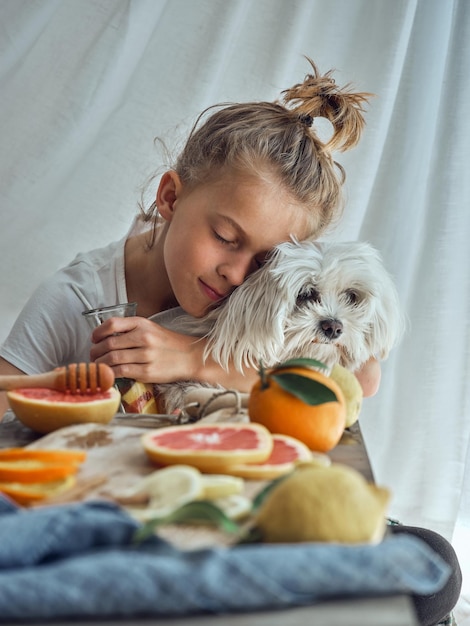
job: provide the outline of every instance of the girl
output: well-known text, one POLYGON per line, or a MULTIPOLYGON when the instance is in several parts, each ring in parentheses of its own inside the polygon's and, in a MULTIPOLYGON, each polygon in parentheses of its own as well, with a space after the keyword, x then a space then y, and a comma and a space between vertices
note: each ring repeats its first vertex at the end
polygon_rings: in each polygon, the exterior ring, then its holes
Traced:
MULTIPOLYGON (((154 203, 138 220, 144 229, 102 249, 82 254, 38 288, 21 313, 0 352, 0 373, 47 371, 65 363, 93 360, 111 365, 116 375, 145 382, 168 382, 191 379, 249 391, 257 373, 251 372, 224 371, 218 364, 202 358, 204 343, 171 331, 154 322, 178 305, 194 317, 202 317, 210 308, 218 305, 260 265, 273 246, 294 236, 299 239, 319 236, 342 215, 341 191, 345 176, 342 167, 333 160, 332 151, 349 149, 358 142, 364 125, 363 108, 369 94, 352 92, 349 87, 338 88, 329 72, 322 77, 311 60, 312 73, 282 94, 282 102, 248 103, 211 107, 200 115, 174 167, 162 175, 154 203), (112 318, 93 332, 91 347, 88 327, 81 315, 84 306, 76 295, 77 288, 95 308, 125 301, 137 301, 137 318, 112 318), (328 142, 321 142, 312 125, 314 117, 325 117, 332 123, 332 135, 328 142)), ((376 392, 381 370, 374 360, 359 374, 366 396, 376 392)))

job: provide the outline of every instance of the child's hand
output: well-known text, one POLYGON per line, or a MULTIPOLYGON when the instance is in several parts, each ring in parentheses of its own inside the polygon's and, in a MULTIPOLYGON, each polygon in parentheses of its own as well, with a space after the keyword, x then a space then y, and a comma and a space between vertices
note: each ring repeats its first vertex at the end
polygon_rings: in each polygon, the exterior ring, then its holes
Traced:
POLYGON ((371 397, 377 393, 381 379, 381 367, 379 361, 372 356, 355 374, 363 390, 364 397, 371 397))
POLYGON ((186 380, 193 380, 236 389, 242 392, 249 392, 257 379, 257 371, 248 369, 241 374, 232 367, 228 372, 210 358, 204 361, 203 356, 206 340, 180 334, 164 328, 145 318, 137 317, 111 318, 93 331, 92 338, 94 345, 90 352, 91 361, 107 363, 113 368, 116 378, 130 378, 141 382, 164 383, 186 380))
POLYGON ((107 363, 112 367, 117 378, 129 378, 145 382, 154 382, 163 383, 197 378, 203 364, 204 340, 175 333, 145 318, 139 317, 128 317, 124 318, 111 318, 95 329, 92 335, 93 346, 90 352, 91 361, 107 363))

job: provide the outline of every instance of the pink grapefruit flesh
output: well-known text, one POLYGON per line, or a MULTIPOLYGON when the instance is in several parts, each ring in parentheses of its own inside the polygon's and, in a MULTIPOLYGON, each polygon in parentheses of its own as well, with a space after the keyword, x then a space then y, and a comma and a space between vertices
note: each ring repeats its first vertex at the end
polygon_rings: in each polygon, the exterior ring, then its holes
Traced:
POLYGON ((226 473, 243 478, 255 480, 272 480, 288 473, 294 470, 296 462, 301 461, 308 461, 312 459, 312 454, 308 447, 300 441, 289 436, 278 434, 272 434, 273 448, 270 455, 264 462, 258 463, 238 463, 222 468, 218 468, 220 473, 226 473))
POLYGON ((23 424, 40 433, 45 434, 66 426, 75 424, 93 422, 105 424, 109 422, 118 410, 121 399, 120 393, 112 386, 108 391, 86 394, 75 394, 68 392, 63 392, 42 388, 25 388, 7 392, 8 403, 16 416, 23 424))
POLYGON ((203 472, 211 472, 239 463, 253 463, 265 461, 270 455, 273 445, 272 436, 266 428, 258 424, 249 424, 227 423, 225 424, 196 424, 164 428, 146 433, 142 438, 143 447, 150 459, 160 465, 185 464, 193 465, 203 472))

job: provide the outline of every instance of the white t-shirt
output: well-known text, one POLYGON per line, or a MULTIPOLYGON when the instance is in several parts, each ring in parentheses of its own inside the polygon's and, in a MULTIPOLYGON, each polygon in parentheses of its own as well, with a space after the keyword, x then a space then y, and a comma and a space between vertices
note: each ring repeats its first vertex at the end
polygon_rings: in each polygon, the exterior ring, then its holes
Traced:
MULTIPOLYGON (((94 308, 127 302, 124 261, 124 249, 127 234, 124 238, 105 247, 80 254, 68 265, 54 274, 37 288, 19 315, 0 350, 0 356, 27 374, 49 371, 56 367, 76 362, 86 362, 90 360, 91 337, 92 329, 82 313, 85 307, 74 291, 72 285, 79 289, 94 308)), ((151 319, 165 326, 182 311, 178 308, 155 315, 151 319)))

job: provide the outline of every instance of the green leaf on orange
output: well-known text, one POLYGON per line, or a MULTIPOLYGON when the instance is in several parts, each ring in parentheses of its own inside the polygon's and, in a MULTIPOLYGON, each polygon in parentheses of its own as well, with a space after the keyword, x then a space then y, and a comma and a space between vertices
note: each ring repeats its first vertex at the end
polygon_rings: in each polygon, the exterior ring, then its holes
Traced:
POLYGON ((327 365, 320 361, 305 357, 296 357, 298 358, 293 358, 279 364, 267 370, 262 361, 260 361, 259 368, 259 373, 262 388, 266 389, 269 385, 268 379, 270 371, 272 373, 286 368, 297 367, 302 367, 310 369, 327 369, 327 365))
POLYGON ((327 365, 320 361, 313 359, 305 357, 300 357, 296 358, 293 358, 279 364, 273 370, 282 369, 288 367, 304 367, 318 369, 327 369, 327 365))
POLYGON ((338 399, 335 393, 329 388, 320 382, 299 374, 286 372, 281 373, 271 374, 269 377, 275 380, 280 387, 287 392, 293 395, 305 403, 314 406, 325 403, 337 401, 338 399))

